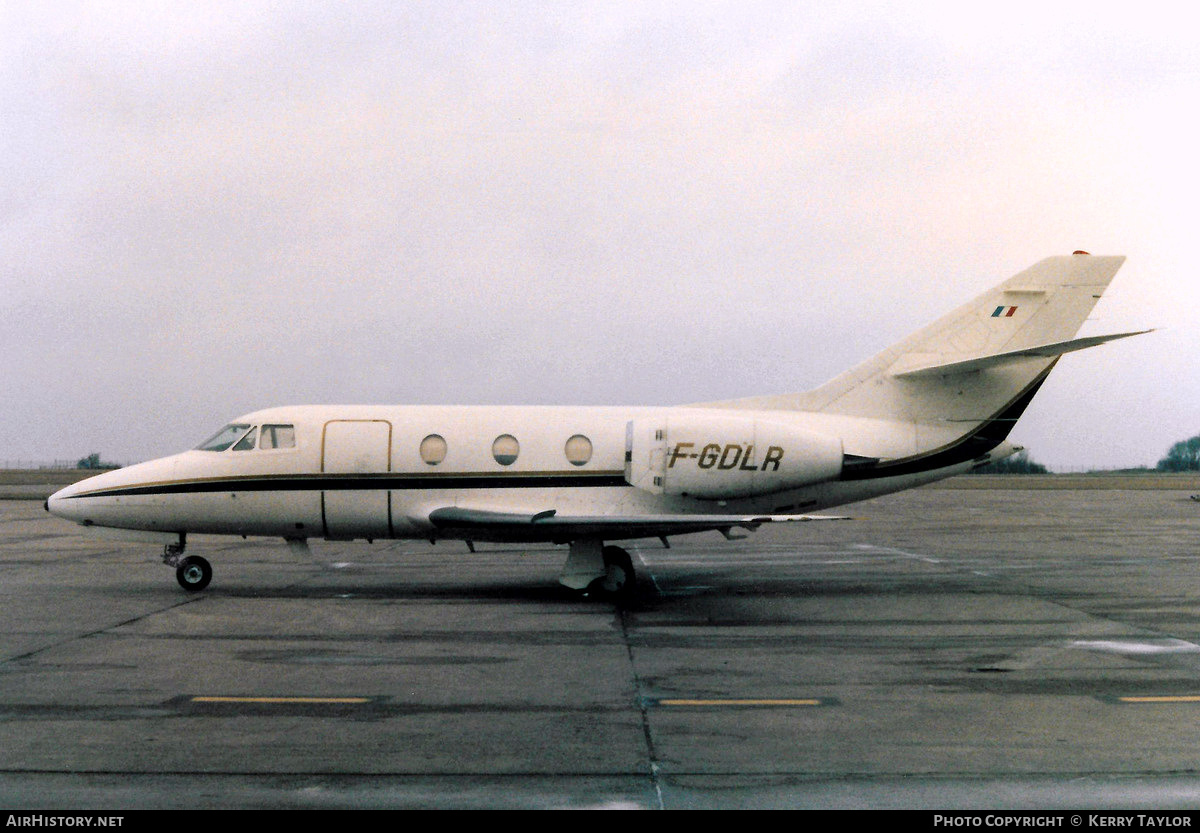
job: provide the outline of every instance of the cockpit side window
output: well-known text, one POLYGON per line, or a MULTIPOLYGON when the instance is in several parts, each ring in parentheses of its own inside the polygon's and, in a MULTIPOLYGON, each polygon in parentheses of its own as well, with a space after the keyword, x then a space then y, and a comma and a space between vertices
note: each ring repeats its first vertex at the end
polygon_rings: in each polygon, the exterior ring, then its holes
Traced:
POLYGON ((227 425, 209 439, 197 447, 198 450, 221 452, 227 449, 244 436, 252 425, 235 423, 227 425))
POLYGON ((234 451, 254 450, 257 432, 257 428, 252 428, 246 435, 233 446, 234 451))
POLYGON ((259 449, 282 449, 295 447, 295 430, 293 425, 287 424, 267 424, 262 426, 259 444, 259 449))

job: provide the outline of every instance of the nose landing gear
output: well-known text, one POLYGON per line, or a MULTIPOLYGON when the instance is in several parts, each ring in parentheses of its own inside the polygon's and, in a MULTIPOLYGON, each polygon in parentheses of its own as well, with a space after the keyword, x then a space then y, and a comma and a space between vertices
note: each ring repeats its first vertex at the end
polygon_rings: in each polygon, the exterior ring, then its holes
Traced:
POLYGON ((182 535, 179 542, 168 544, 164 547, 162 559, 165 564, 176 568, 176 578, 181 587, 189 592, 198 592, 208 586, 212 577, 212 567, 206 559, 198 556, 192 556, 182 557, 185 546, 185 541, 182 535))
POLYGON ((176 578, 181 587, 190 592, 197 592, 207 587, 212 577, 212 568, 207 560, 198 556, 189 556, 182 560, 176 570, 176 578))

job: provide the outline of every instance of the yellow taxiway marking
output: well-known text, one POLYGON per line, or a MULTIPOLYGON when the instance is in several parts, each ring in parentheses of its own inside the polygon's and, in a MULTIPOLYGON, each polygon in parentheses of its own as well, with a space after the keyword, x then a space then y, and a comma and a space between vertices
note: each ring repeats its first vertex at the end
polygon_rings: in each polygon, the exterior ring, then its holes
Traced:
POLYGON ((191 698, 191 702, 204 703, 244 703, 267 704, 361 704, 371 702, 370 698, 362 697, 247 697, 225 696, 196 696, 191 698))
POLYGON ((1190 695, 1186 696, 1125 696, 1117 698, 1120 702, 1133 703, 1191 703, 1200 702, 1200 695, 1190 695))
POLYGON ((658 705, 665 706, 804 706, 817 706, 822 704, 822 700, 810 698, 803 699, 663 699, 655 701, 658 705))

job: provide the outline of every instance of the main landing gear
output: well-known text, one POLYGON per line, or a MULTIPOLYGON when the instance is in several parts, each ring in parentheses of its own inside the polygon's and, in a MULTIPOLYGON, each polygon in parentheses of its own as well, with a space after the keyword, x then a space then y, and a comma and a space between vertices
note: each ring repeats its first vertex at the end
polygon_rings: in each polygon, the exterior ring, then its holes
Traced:
POLYGON ((169 566, 175 567, 177 580, 181 587, 190 592, 198 592, 208 586, 212 577, 212 567, 206 559, 198 556, 182 556, 185 547, 185 543, 181 536, 180 542, 165 545, 163 555, 163 562, 169 566))
POLYGON ((595 540, 578 540, 571 542, 568 558, 559 579, 560 583, 589 597, 622 602, 632 599, 636 586, 636 575, 630 554, 622 548, 614 546, 604 546, 603 542, 595 540))
POLYGON ((589 583, 586 592, 590 596, 612 599, 618 601, 625 601, 632 597, 636 582, 636 576, 630 555, 626 550, 615 546, 605 546, 602 551, 605 574, 589 583))

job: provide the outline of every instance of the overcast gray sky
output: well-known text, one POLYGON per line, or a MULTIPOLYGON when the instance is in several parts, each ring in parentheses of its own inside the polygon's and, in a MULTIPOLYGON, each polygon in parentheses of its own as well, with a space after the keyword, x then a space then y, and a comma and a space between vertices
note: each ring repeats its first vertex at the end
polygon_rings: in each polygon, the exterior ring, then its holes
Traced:
POLYGON ((810 388, 1044 256, 1080 250, 1129 256, 1084 334, 1157 327, 1159 332, 1065 357, 1012 436, 1051 467, 1152 465, 1174 441, 1200 433, 1200 287, 1188 258, 1198 224, 1200 53, 1194 42, 1198 14, 1178 4, 1012 4, 594 3, 0 2, 0 348, 5 383, 0 415, 0 459, 76 458, 92 452, 126 463, 189 448, 234 416, 264 406, 307 403, 673 404, 810 388))

